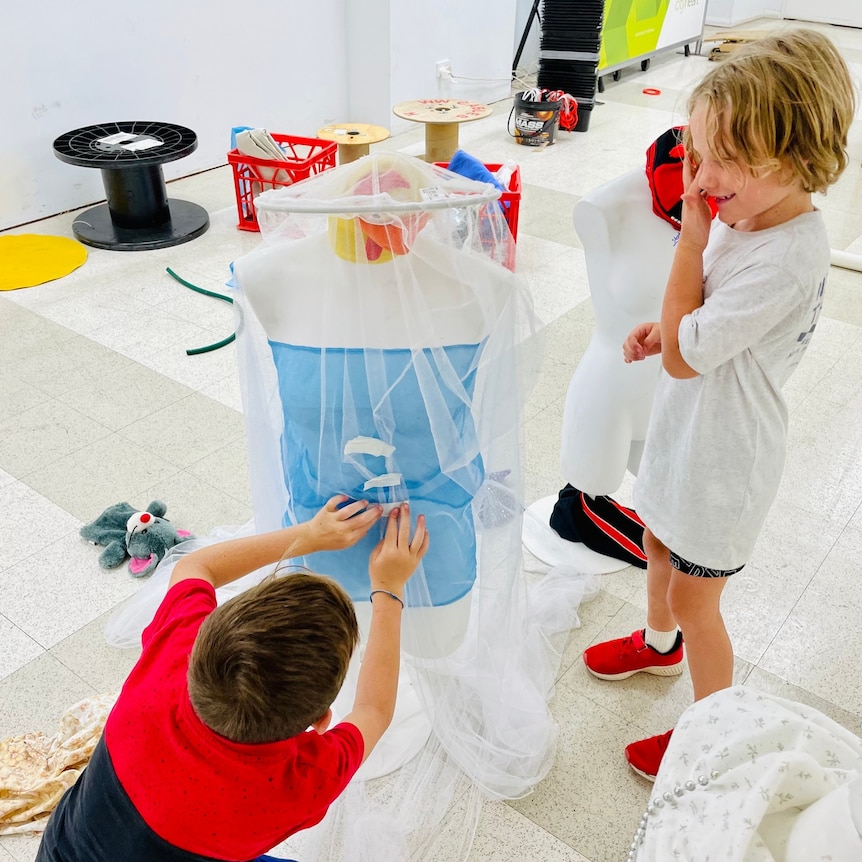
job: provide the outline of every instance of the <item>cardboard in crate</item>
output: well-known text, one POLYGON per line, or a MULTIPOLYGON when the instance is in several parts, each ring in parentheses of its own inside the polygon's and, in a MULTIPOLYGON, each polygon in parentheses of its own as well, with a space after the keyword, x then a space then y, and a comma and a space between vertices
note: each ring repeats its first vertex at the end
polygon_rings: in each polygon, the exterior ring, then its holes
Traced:
POLYGON ((256 158, 242 153, 235 149, 228 153, 228 162, 232 166, 238 214, 238 229, 259 232, 259 225, 253 200, 262 192, 287 186, 335 166, 336 162, 337 144, 323 139, 271 134, 273 138, 285 152, 286 160, 272 160, 256 158))
MULTIPOLYGON (((503 209, 505 219, 513 239, 516 244, 518 227, 520 202, 522 190, 521 185, 520 167, 516 165, 513 170, 507 190, 502 192, 499 201, 503 209)), ((483 165, 493 174, 500 170, 502 163, 487 163, 483 165)), ((511 259, 506 261, 506 266, 514 272, 515 264, 514 257, 515 253, 513 244, 511 259)), ((448 162, 436 162, 439 167, 448 168, 448 162)))

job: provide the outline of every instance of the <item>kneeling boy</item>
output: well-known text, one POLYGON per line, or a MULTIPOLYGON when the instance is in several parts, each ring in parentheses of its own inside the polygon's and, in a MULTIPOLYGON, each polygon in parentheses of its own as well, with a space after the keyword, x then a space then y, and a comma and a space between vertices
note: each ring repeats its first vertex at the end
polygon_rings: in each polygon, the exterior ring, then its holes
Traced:
POLYGON ((294 833, 319 822, 388 727, 393 713, 398 679, 403 588, 429 546, 423 516, 418 517, 413 541, 407 503, 389 513, 384 536, 369 558, 372 620, 351 714, 329 731, 330 707, 340 689, 359 636, 353 604, 338 583, 319 575, 294 573, 270 578, 217 607, 215 588, 281 559, 349 547, 358 542, 381 516, 381 508, 335 496, 311 521, 275 532, 213 545, 193 552, 176 563, 166 597, 142 637, 143 653, 127 680, 87 768, 51 815, 36 862, 202 862, 206 860, 252 861, 294 833))

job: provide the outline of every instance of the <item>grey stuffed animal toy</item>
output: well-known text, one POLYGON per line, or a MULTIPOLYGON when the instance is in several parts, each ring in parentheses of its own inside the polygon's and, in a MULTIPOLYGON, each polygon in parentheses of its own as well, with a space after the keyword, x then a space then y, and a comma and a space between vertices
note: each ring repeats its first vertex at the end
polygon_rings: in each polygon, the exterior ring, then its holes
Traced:
POLYGON ((188 531, 175 529, 164 517, 167 508, 162 501, 154 500, 143 513, 126 502, 116 504, 109 507, 93 521, 82 527, 79 532, 83 538, 98 545, 104 545, 105 549, 99 557, 100 567, 107 569, 115 568, 129 558, 129 571, 135 577, 142 577, 151 573, 171 547, 192 537, 188 531))

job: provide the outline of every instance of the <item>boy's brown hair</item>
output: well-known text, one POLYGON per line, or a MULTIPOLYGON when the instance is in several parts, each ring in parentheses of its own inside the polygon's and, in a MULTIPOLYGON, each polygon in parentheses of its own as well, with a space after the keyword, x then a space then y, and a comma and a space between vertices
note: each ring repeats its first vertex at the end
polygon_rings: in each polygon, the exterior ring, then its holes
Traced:
POLYGON ((340 690, 359 636, 353 603, 343 589, 331 579, 311 573, 294 573, 283 576, 273 576, 229 600, 207 616, 199 631, 189 660, 188 683, 190 700, 199 718, 212 730, 233 741, 244 743, 274 742, 296 736, 325 715, 340 690))
MULTIPOLYGON (((856 96, 847 66, 831 41, 814 30, 797 29, 768 35, 745 45, 720 63, 693 91, 688 104, 690 114, 698 104, 705 107, 713 157, 722 162, 734 162, 746 167, 755 175, 788 168, 792 177, 798 178, 805 192, 823 192, 840 176, 847 163, 847 135, 855 113, 856 96)), ((686 148, 696 165, 699 156, 692 152, 690 138, 686 134, 686 148)))

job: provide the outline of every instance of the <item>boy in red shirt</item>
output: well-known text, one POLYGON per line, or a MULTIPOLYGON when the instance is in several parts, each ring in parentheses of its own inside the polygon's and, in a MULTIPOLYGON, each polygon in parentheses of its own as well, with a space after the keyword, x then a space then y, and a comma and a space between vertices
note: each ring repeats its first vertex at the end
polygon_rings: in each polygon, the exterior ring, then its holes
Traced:
POLYGON ((359 636, 353 604, 338 583, 316 574, 299 573, 270 577, 217 608, 214 589, 280 559, 351 547, 381 518, 381 508, 335 496, 310 521, 271 533, 213 545, 191 553, 176 564, 165 599, 142 636, 143 652, 122 690, 88 766, 54 811, 39 849, 36 862, 201 862, 205 860, 253 861, 292 834, 318 823, 387 729, 394 711, 400 656, 400 634, 403 588, 428 548, 428 536, 420 514, 412 540, 408 504, 389 513, 384 537, 371 554, 369 565, 372 618, 352 712, 330 731, 331 705, 341 687, 359 636))

